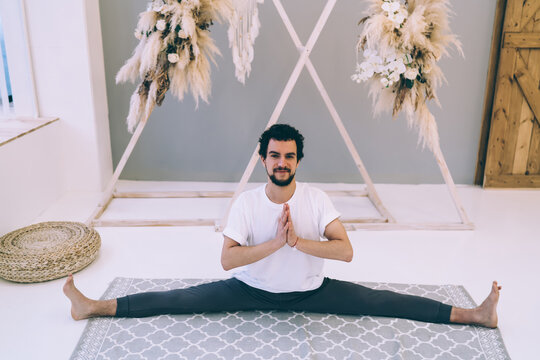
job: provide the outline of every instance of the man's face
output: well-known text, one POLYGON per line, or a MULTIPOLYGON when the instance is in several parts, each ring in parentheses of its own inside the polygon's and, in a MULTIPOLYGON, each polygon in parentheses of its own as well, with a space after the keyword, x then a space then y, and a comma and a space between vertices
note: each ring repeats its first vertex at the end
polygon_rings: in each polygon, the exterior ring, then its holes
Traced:
POLYGON ((269 177, 274 184, 278 186, 286 186, 290 184, 294 178, 297 166, 298 167, 296 142, 294 140, 282 141, 272 139, 269 141, 266 159, 262 159, 264 166, 269 177))

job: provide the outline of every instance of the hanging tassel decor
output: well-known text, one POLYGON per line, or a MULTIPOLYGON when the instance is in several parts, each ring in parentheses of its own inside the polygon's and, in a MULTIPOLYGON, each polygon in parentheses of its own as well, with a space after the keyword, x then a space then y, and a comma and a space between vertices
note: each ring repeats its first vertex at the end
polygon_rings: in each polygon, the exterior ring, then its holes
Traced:
POLYGON ((446 78, 437 64, 442 55, 448 55, 447 47, 453 44, 463 57, 460 41, 451 33, 448 22, 449 0, 369 0, 368 16, 359 22, 364 26, 357 44, 357 54, 362 52, 364 59, 361 63, 357 62, 357 69, 351 80, 358 82, 370 81, 369 93, 373 100, 375 115, 390 109, 394 118, 403 108, 409 125, 418 128, 420 142, 434 151, 439 148, 439 135, 434 117, 426 105, 427 100, 434 100, 440 106, 436 94, 436 90, 446 78))
POLYGON ((232 50, 233 61, 235 65, 235 75, 240 82, 244 85, 246 77, 250 75, 251 66, 254 56, 254 43, 259 33, 260 23, 258 15, 257 3, 263 3, 264 0, 232 0, 232 4, 233 10, 229 19, 229 26, 228 33, 229 43, 232 50))
POLYGON ((139 121, 147 119, 156 105, 160 106, 169 87, 180 102, 189 90, 197 103, 201 99, 208 103, 211 86, 209 61, 215 62, 214 57, 220 53, 209 33, 209 28, 215 20, 229 19, 231 10, 230 0, 153 0, 139 16, 138 24, 134 34, 139 41, 131 58, 127 60, 116 76, 116 83, 135 82, 139 77, 141 81, 131 97, 129 113, 127 119, 128 130, 132 132, 139 121))

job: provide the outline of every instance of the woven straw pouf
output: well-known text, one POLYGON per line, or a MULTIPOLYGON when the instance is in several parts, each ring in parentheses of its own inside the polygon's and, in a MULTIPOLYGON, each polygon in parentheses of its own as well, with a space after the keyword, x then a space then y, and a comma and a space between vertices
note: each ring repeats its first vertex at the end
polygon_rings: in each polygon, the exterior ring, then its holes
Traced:
POLYGON ((90 264, 97 256, 101 243, 100 236, 95 230, 77 222, 45 222, 35 224, 16 230, 5 235, 0 238, 0 277, 11 281, 25 283, 40 282, 60 278, 80 270, 90 264))

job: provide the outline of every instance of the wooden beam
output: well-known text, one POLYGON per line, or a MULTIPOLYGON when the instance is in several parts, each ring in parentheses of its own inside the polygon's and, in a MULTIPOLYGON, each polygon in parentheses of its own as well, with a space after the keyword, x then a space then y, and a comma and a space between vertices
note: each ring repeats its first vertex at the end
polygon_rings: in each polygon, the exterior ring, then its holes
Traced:
POLYGON ((215 220, 211 219, 192 219, 180 220, 176 219, 150 220, 139 219, 139 220, 126 219, 112 220, 102 219, 98 219, 91 222, 94 227, 139 227, 162 226, 215 226, 215 220))
MULTIPOLYGON (((375 219, 355 219, 363 221, 351 222, 344 222, 344 226, 347 231, 364 230, 381 230, 385 231, 390 230, 396 231, 403 230, 473 230, 475 226, 471 223, 464 224, 462 223, 394 223, 382 222, 378 223, 368 222, 364 223, 363 220, 377 220, 375 219)), ((117 220, 109 220, 99 219, 92 222, 93 227, 122 227, 179 226, 215 226, 217 231, 216 220, 208 219, 182 220, 129 220, 125 219, 117 220)))
POLYGON ((474 224, 470 223, 396 223, 366 224, 345 224, 344 226, 347 231, 364 230, 368 230, 372 231, 376 230, 383 231, 392 231, 415 230, 440 231, 451 231, 474 230, 474 224))
POLYGON ((533 126, 529 151, 526 174, 540 174, 540 125, 534 122, 533 126))
MULTIPOLYGON (((216 222, 216 219, 155 219, 151 220, 143 219, 97 219, 92 222, 92 225, 96 227, 132 227, 155 226, 214 226, 216 222)), ((354 224, 377 223, 386 223, 389 221, 384 218, 345 218, 341 220, 343 224, 354 224)))
POLYGON ((102 197, 95 210, 85 223, 87 225, 94 223, 94 220, 99 218, 107 208, 113 197, 113 192, 120 175, 122 172, 147 122, 149 116, 155 105, 154 104, 146 115, 138 124, 114 172, 112 177, 102 195, 102 197))
POLYGON ((540 32, 506 32, 504 38, 503 47, 514 48, 540 48, 540 32))
POLYGON ((486 177, 486 187, 511 188, 536 188, 540 187, 540 175, 530 175, 508 174, 503 175, 489 176, 486 177))
POLYGON ((0 128, 0 147, 14 140, 37 130, 41 128, 54 122, 59 120, 59 118, 53 117, 46 117, 42 118, 24 118, 6 119, 1 121, 0 128))
MULTIPOLYGON (((520 111, 524 99, 518 86, 517 83, 513 77, 514 74, 518 56, 520 56, 520 50, 516 49, 513 61, 515 65, 510 74, 511 87, 507 89, 510 102, 509 103, 508 110, 506 118, 505 131, 501 140, 503 144, 504 150, 500 155, 497 160, 500 165, 499 174, 507 174, 512 172, 518 131, 520 123, 520 111)), ((529 50, 521 50, 527 53, 527 58, 529 50)))
MULTIPOLYGON (((159 192, 138 192, 116 191, 113 196, 115 198, 232 198, 235 193, 231 191, 183 191, 165 192, 167 191, 159 192)), ((368 191, 357 190, 352 191, 324 191, 330 196, 357 197, 368 197, 368 191)))
POLYGON ((457 193, 457 189, 454 182, 446 162, 439 144, 437 143, 432 150, 445 182, 452 199, 455 207, 461 219, 463 224, 469 224, 470 221, 467 215, 459 197, 457 193))
POLYGON ((522 28, 528 25, 529 21, 534 18, 536 14, 540 9, 540 2, 536 0, 537 1, 528 1, 528 2, 524 4, 525 10, 524 8, 523 15, 521 21, 521 26, 522 28))
MULTIPOLYGON (((537 120, 540 122, 540 91, 536 85, 532 75, 528 69, 522 57, 518 53, 517 60, 517 67, 514 76, 525 98, 537 120)), ((533 64, 534 66, 538 66, 538 64, 533 64)))
POLYGON ((348 224, 354 224, 373 223, 389 223, 388 219, 384 218, 339 218, 343 225, 348 224))
POLYGON ((95 220, 100 218, 106 210, 112 201, 113 200, 113 196, 114 195, 110 194, 109 198, 101 204, 97 206, 92 214, 87 220, 84 225, 90 226, 95 220))
POLYGON ((129 192, 117 191, 113 194, 115 198, 229 198, 233 196, 234 192, 228 191, 193 191, 157 192, 129 192))
POLYGON ((534 117, 526 101, 524 100, 521 107, 521 113, 517 138, 516 149, 513 163, 512 174, 525 174, 527 170, 527 163, 530 147, 532 136, 532 131, 534 123, 534 117))

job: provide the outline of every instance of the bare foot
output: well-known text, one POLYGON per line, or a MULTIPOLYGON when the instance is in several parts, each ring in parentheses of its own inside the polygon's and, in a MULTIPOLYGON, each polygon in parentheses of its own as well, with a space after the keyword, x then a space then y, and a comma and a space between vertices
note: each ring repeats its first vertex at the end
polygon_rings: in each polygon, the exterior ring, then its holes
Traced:
POLYGON ((497 310, 497 306, 499 298, 499 292, 502 287, 497 285, 499 284, 495 280, 492 285, 491 291, 487 298, 483 301, 481 305, 475 309, 477 320, 478 325, 496 329, 498 321, 497 310))
POLYGON ((71 302, 72 306, 71 311, 71 315, 74 320, 80 320, 88 318, 92 316, 92 300, 86 297, 76 288, 74 283, 73 276, 69 275, 63 287, 64 294, 68 297, 71 302))

